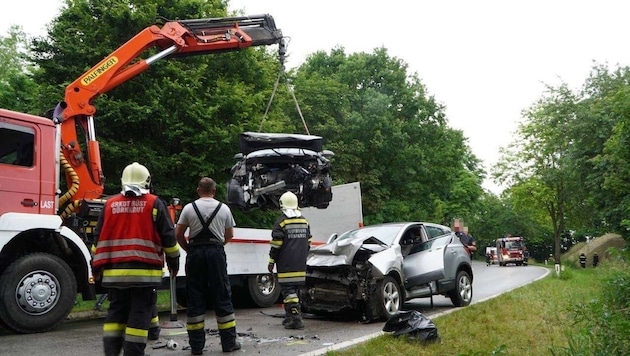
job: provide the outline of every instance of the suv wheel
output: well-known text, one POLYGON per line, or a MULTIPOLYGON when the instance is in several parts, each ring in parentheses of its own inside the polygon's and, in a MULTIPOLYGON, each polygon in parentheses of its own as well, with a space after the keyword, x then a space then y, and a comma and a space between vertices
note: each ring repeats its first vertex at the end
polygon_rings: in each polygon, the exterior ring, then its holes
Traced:
POLYGON ((380 316, 384 319, 388 319, 399 312, 402 308, 404 299, 403 293, 399 285, 395 279, 390 276, 385 276, 382 282, 381 287, 379 290, 380 304, 381 311, 380 316))
POLYGON ((462 270, 457 273, 457 276, 455 282, 455 288, 447 294, 456 308, 457 307, 468 306, 471 302, 473 293, 472 280, 468 272, 462 270))

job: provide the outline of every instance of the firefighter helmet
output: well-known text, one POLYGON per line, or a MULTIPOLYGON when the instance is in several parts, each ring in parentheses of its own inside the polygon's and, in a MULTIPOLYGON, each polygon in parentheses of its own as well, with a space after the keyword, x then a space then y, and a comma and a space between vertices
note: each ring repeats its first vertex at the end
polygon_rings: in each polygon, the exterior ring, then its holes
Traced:
POLYGON ((151 176, 149 170, 144 166, 134 161, 133 163, 125 167, 122 173, 121 181, 122 185, 122 193, 125 195, 130 195, 140 196, 144 194, 148 194, 150 192, 151 176))
POLYGON ((280 198, 280 208, 284 210, 285 209, 297 209, 298 207, 298 200, 297 196, 293 193, 289 191, 286 191, 280 198))

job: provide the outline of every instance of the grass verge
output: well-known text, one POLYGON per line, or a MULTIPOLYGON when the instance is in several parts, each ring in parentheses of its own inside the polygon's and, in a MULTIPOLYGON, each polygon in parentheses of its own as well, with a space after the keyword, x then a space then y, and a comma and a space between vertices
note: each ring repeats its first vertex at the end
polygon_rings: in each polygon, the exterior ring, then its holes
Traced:
POLYGON ((576 325, 573 317, 574 307, 599 297, 603 282, 600 278, 601 267, 597 269, 566 269, 559 278, 553 273, 541 280, 487 301, 475 304, 452 313, 432 319, 438 330, 440 341, 432 343, 422 343, 403 337, 384 335, 347 350, 330 352, 326 355, 521 355, 541 355, 564 354, 566 349, 570 347, 570 337, 576 330, 576 325))

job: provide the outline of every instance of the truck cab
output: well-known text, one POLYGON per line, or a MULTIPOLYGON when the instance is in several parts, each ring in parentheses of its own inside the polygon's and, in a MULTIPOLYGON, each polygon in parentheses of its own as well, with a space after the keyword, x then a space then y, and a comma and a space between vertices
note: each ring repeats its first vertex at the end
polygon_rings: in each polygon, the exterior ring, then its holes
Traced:
POLYGON ((31 115, 0 109, 0 193, 2 197, 0 201, 0 214, 7 212, 13 212, 39 214, 55 214, 55 200, 57 164, 54 158, 55 146, 55 126, 51 120, 31 115))
POLYGON ((526 248, 525 247, 524 237, 517 237, 509 236, 502 238, 496 240, 496 244, 498 260, 500 266, 505 266, 509 264, 514 264, 520 266, 526 264, 524 252, 526 248))
POLYGON ((0 109, 0 197, 0 286, 0 322, 8 328, 19 333, 42 332, 50 329, 65 319, 75 304, 77 292, 82 292, 84 299, 93 299, 95 292, 89 264, 90 254, 84 241, 71 229, 63 224, 62 218, 57 214, 59 162, 59 129, 51 119, 0 109))

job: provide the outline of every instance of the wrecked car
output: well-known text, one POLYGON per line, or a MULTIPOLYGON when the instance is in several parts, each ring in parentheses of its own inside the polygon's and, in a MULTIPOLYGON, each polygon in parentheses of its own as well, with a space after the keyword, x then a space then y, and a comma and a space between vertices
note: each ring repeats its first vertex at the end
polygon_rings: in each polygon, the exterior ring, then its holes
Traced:
POLYGON ((304 311, 308 313, 338 313, 346 311, 359 312, 366 321, 389 319, 402 309, 404 302, 416 298, 444 295, 450 298, 454 306, 467 306, 471 303, 473 274, 470 258, 459 238, 446 226, 424 222, 400 222, 368 226, 346 232, 338 236, 333 235, 326 244, 311 249, 308 256, 306 283, 300 292, 300 300, 304 311))
POLYGON ((234 156, 237 162, 231 169, 232 176, 227 185, 228 194, 227 201, 229 205, 244 211, 254 208, 271 209, 279 209, 279 198, 285 191, 291 191, 298 196, 300 207, 314 207, 323 209, 327 208, 332 198, 332 186, 330 158, 334 156, 333 151, 323 150, 323 137, 311 135, 245 132, 239 136, 240 152, 234 156))

